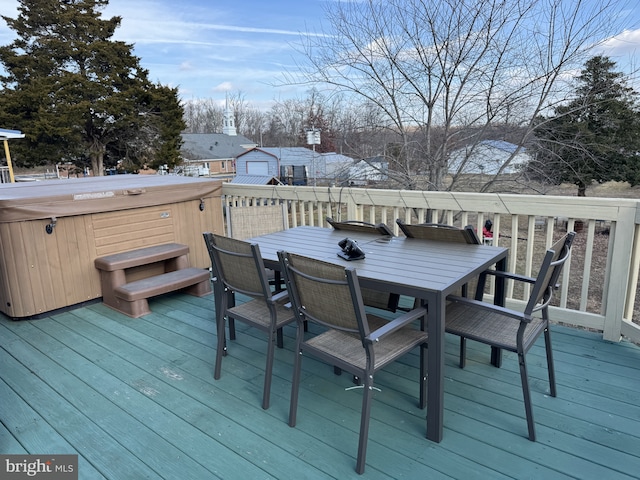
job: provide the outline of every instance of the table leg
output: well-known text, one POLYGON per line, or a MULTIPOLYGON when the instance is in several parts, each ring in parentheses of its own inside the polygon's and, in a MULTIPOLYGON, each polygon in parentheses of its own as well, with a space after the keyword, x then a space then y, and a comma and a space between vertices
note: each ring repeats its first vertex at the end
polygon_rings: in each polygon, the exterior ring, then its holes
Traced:
MULTIPOLYGON (((506 289, 505 288, 505 281, 504 277, 497 277, 496 280, 495 286, 494 305, 505 306, 506 289)), ((498 368, 501 367, 502 361, 502 352, 500 348, 495 347, 491 347, 491 364, 498 368)), ((496 265, 496 270, 501 271, 506 271, 506 257, 497 262, 496 265)))
POLYGON ((444 386, 445 330, 445 297, 439 294, 428 301, 427 327, 429 334, 427 381, 427 439, 436 442, 441 442, 443 437, 444 386))

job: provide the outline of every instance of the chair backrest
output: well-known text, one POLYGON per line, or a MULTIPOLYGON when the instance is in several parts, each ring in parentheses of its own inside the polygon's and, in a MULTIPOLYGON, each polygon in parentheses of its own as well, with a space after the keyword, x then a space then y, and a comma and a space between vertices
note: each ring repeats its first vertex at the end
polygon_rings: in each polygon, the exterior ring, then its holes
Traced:
MULTIPOLYGON (((387 237, 391 237, 395 236, 392 230, 385 223, 374 224, 361 221, 351 220, 340 222, 335 221, 330 216, 325 219, 335 230, 344 230, 354 232, 360 232, 377 234, 387 237)), ((398 306, 400 296, 364 288, 360 291, 363 298, 364 304, 368 306, 390 311, 395 312, 398 306)))
POLYGON ((358 334, 365 336, 370 334, 355 268, 345 268, 341 266, 291 253, 280 251, 278 253, 291 301, 294 308, 300 319, 320 324, 326 327, 358 334))
POLYGON ((211 260, 215 285, 248 295, 255 298, 263 297, 270 298, 271 293, 263 262, 258 245, 207 232, 203 235, 211 260))
POLYGON ((547 306, 550 302, 555 288, 565 263, 569 257, 572 244, 575 237, 575 232, 570 232, 561 238, 549 249, 546 252, 529 300, 525 309, 525 314, 530 314, 547 306))
POLYGON ((395 236, 393 232, 386 224, 382 223, 374 224, 366 222, 354 220, 340 221, 336 221, 330 217, 326 217, 326 221, 336 230, 342 230, 355 232, 372 233, 376 233, 380 235, 391 236, 395 236))
POLYGON ((449 225, 432 223, 414 224, 406 224, 400 218, 395 221, 406 237, 411 238, 417 238, 429 240, 473 244, 480 244, 480 241, 475 231, 471 225, 461 228, 449 225))
POLYGON ((288 215, 286 206, 283 202, 282 204, 245 207, 226 206, 227 232, 227 236, 234 238, 243 240, 266 234, 272 233, 284 230, 289 228, 288 219, 288 215))

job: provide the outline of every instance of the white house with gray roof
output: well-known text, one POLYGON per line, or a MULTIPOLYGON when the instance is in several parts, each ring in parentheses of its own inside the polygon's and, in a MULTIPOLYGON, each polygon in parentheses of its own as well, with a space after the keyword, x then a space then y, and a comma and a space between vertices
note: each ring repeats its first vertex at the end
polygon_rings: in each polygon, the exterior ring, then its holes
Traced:
POLYGON ((511 159, 509 165, 500 173, 505 174, 515 174, 529 162, 530 157, 525 148, 518 148, 518 146, 509 142, 498 140, 485 140, 451 152, 449 160, 449 174, 456 174, 460 173, 467 174, 475 174, 496 175, 507 160, 511 159))
POLYGON ((222 133, 214 133, 210 134, 182 134, 183 145, 181 151, 186 169, 197 171, 198 175, 212 176, 217 175, 231 175, 235 174, 234 162, 237 156, 256 146, 256 143, 241 135, 230 135, 222 133))

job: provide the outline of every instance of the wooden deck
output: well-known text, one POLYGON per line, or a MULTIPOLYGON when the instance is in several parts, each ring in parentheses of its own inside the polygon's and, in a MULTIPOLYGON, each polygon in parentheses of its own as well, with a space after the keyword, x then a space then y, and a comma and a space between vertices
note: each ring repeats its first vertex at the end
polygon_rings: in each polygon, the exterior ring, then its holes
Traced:
POLYGON ((285 329, 285 349, 277 351, 270 410, 260 409, 265 341, 261 334, 238 323, 238 339, 230 344, 220 381, 212 380, 215 338, 212 296, 200 298, 177 294, 150 301, 153 314, 133 320, 98 303, 38 320, 15 322, 0 318, 0 453, 79 454, 79 478, 144 479, 381 478, 435 479, 442 478, 561 478, 600 479, 637 478, 640 473, 640 347, 626 342, 615 344, 602 341, 598 334, 561 327, 552 329, 559 397, 549 398, 543 347, 538 345, 528 354, 538 441, 528 441, 517 363, 511 354, 506 354, 501 370, 489 365, 489 349, 469 341, 467 369, 457 368, 457 337, 447 339, 444 440, 438 445, 425 439, 425 413, 417 408, 417 354, 379 374, 375 383, 381 390, 374 400, 366 472, 361 478, 354 472, 361 396, 348 375, 335 376, 331 368, 305 357, 297 428, 287 427, 294 328, 285 329))

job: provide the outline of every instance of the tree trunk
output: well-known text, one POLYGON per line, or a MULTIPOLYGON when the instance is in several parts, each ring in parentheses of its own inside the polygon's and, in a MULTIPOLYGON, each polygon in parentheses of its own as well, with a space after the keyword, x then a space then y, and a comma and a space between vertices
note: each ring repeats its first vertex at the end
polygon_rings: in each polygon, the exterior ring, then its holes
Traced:
POLYGON ((93 176, 104 176, 104 170, 103 165, 104 155, 106 150, 106 146, 95 139, 90 149, 90 154, 91 164, 93 172, 93 176))
POLYGON ((583 182, 577 182, 578 188, 578 196, 581 197, 585 197, 586 195, 586 184, 583 182))

